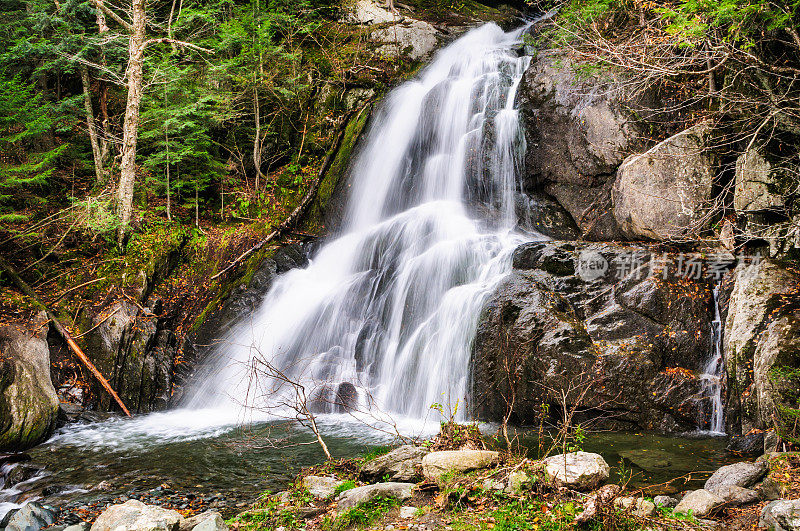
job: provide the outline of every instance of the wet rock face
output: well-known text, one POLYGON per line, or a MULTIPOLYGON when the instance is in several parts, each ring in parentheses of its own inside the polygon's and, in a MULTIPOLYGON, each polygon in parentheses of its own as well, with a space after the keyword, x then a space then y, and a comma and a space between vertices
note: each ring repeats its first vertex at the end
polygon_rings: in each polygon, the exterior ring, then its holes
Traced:
POLYGON ((724 335, 728 391, 727 426, 729 433, 747 433, 753 428, 770 428, 775 420, 780 437, 797 437, 792 421, 783 422, 782 408, 797 408, 800 384, 794 372, 800 364, 800 313, 797 309, 797 287, 800 283, 800 276, 792 269, 772 260, 764 260, 756 264, 741 264, 735 271, 724 335))
POLYGON ((55 427, 59 401, 50 376, 50 359, 47 341, 47 318, 41 315, 26 327, 9 325, 0 326, 0 450, 24 450, 41 442, 50 436, 55 427))
POLYGON ((661 253, 653 263, 648 248, 605 244, 537 242, 518 247, 513 258, 514 270, 496 289, 486 305, 478 329, 473 352, 473 403, 479 417, 498 421, 506 411, 505 397, 514 396, 513 420, 526 425, 536 421, 545 403, 554 417, 565 404, 558 397, 566 391, 566 407, 577 407, 576 423, 592 419, 606 427, 680 431, 696 429, 703 417, 699 381, 694 375, 702 369, 710 350, 711 286, 707 280, 692 280, 677 276, 673 268, 651 274, 650 267, 660 265, 661 253))
MULTIPOLYGON (((150 308, 142 308, 125 300, 114 303, 93 318, 94 329, 87 336, 86 353, 116 391, 131 412, 146 412, 167 408, 172 382, 172 370, 176 347, 174 332, 166 328, 150 308)), ((101 396, 100 405, 102 409, 114 408, 109 397, 97 381, 92 381, 95 396, 101 396)))
POLYGON ((205 321, 196 335, 195 342, 200 345, 209 345, 216 339, 220 338, 236 324, 240 319, 256 310, 277 276, 292 269, 306 266, 308 262, 308 249, 300 244, 290 244, 277 250, 260 264, 249 283, 244 283, 234 288, 229 296, 222 306, 214 311, 205 321))
POLYGON ((526 160, 526 189, 545 192, 556 199, 571 215, 584 238, 591 240, 607 240, 620 239, 622 234, 610 209, 610 191, 615 171, 627 155, 637 150, 639 134, 636 127, 623 110, 623 104, 628 104, 620 85, 595 78, 578 76, 576 66, 569 59, 554 52, 543 52, 538 56, 524 76, 519 91, 519 105, 525 129, 527 145, 526 160))

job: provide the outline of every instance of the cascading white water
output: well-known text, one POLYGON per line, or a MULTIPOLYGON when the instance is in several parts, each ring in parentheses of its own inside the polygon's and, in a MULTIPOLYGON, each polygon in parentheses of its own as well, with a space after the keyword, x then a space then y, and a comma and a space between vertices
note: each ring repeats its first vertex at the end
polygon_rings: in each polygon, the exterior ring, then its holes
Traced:
POLYGON ((722 324, 719 303, 719 283, 713 289, 713 300, 715 316, 711 324, 712 332, 711 350, 709 358, 700 377, 702 388, 702 396, 708 405, 705 409, 708 414, 707 423, 702 428, 713 434, 724 434, 724 412, 722 400, 722 375, 724 367, 724 360, 722 350, 722 324))
POLYGON ((194 389, 189 407, 270 408, 284 399, 272 378, 253 380, 252 369, 265 359, 293 380, 300 381, 321 410, 336 411, 343 396, 356 397, 360 406, 422 419, 434 402, 465 412, 470 354, 481 308, 491 291, 509 270, 512 250, 531 236, 516 234, 515 198, 520 164, 525 145, 514 103, 517 88, 530 59, 516 53, 523 29, 506 33, 492 23, 471 31, 441 51, 419 77, 392 91, 373 120, 366 141, 351 170, 352 187, 342 235, 324 245, 305 269, 290 271, 276 280, 257 311, 232 331, 218 350, 215 370, 194 389))

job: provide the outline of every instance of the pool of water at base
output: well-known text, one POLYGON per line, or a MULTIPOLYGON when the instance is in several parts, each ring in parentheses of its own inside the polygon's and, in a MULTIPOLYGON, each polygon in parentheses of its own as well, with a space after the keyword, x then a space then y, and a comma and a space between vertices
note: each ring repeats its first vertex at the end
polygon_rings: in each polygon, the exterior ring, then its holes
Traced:
MULTIPOLYGON (((188 495, 229 516, 256 499, 265 490, 278 491, 284 489, 301 468, 322 462, 325 458, 308 431, 276 422, 251 423, 246 426, 222 425, 200 431, 178 425, 158 431, 130 428, 141 420, 116 419, 99 424, 67 428, 57 433, 50 441, 29 451, 32 461, 18 466, 34 466, 45 471, 29 481, 24 492, 11 504, 2 505, 7 509, 32 500, 73 509, 83 505, 101 505, 130 497, 157 501, 168 493, 183 500, 188 495)), ((629 487, 664 484, 649 494, 669 493, 699 487, 711 471, 733 460, 724 450, 725 440, 721 438, 668 436, 644 433, 590 433, 582 448, 602 454, 612 467, 612 479, 629 478, 629 487), (691 473, 690 481, 679 480, 666 483, 691 473)), ((391 434, 374 430, 345 416, 326 416, 320 423, 327 444, 334 457, 351 457, 360 455, 372 448, 391 443, 394 438, 391 434)), ((521 431, 520 441, 534 457, 538 446, 534 437, 521 431)), ((434 434, 435 424, 429 423, 410 435, 427 436, 434 434)), ((493 426, 485 426, 485 433, 493 433, 493 426)))

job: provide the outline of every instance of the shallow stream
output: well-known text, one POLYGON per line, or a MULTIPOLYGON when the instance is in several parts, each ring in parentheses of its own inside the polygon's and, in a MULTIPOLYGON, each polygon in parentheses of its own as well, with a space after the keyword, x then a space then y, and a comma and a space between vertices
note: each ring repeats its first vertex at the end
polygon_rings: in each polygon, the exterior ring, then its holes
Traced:
MULTIPOLYGON (((220 421, 211 427, 214 411, 174 411, 127 419, 113 419, 102 423, 68 427, 59 431, 50 441, 31 450, 32 462, 18 465, 45 469, 25 485, 25 491, 13 502, 19 503, 36 500, 66 509, 70 512, 90 516, 92 509, 133 497, 179 509, 197 510, 215 508, 227 516, 240 511, 266 490, 283 490, 301 468, 322 462, 324 456, 309 433, 282 423, 264 422, 237 425, 220 421)), ((649 491, 650 495, 697 488, 710 472, 732 460, 724 450, 725 439, 719 438, 698 438, 626 433, 597 433, 587 436, 584 449, 602 454, 612 467, 613 480, 625 478, 633 488, 665 483, 690 473, 690 481, 681 479, 649 491)), ((396 439, 389 433, 375 430, 347 415, 326 415, 319 421, 333 457, 354 457, 396 439)), ((408 422, 397 425, 404 435, 425 437, 433 434, 437 423, 408 422)), ((534 456, 538 445, 534 437, 523 433, 520 440, 534 456)), ((494 433, 493 426, 484 426, 484 433, 494 433)))

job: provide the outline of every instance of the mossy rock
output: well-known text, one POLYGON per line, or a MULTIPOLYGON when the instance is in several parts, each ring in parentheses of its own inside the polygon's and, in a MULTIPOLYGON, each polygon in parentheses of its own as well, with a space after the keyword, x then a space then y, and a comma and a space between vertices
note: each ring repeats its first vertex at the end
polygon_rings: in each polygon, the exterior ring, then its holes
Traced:
POLYGON ((20 326, 6 325, 0 327, 0 405, 0 451, 20 451, 31 447, 47 439, 54 431, 59 404, 58 398, 50 378, 50 364, 47 334, 46 317, 37 317, 29 327, 32 332, 20 326))

